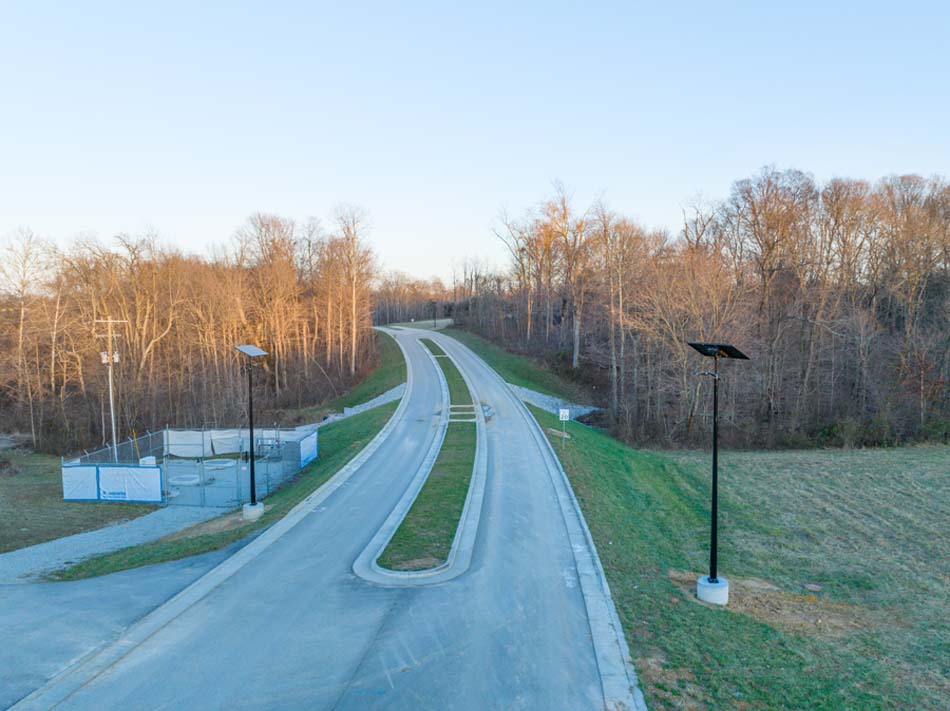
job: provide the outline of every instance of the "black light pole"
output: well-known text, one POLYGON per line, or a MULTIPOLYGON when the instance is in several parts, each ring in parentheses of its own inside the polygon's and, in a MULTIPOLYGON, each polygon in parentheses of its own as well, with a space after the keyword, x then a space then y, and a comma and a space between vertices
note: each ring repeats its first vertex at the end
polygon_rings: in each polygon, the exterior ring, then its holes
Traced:
POLYGON ((713 427, 712 472, 711 538, 710 551, 710 567, 709 580, 713 583, 718 583, 717 570, 718 536, 718 384, 719 380, 718 369, 719 356, 714 356, 713 387, 713 427))
POLYGON ((251 506, 256 505, 257 501, 256 496, 256 487, 254 445, 253 394, 253 382, 252 378, 253 364, 253 360, 247 361, 248 387, 248 407, 249 429, 250 453, 249 457, 250 477, 250 488, 251 506))
POLYGON ((718 362, 720 358, 749 359, 733 346, 727 344, 690 342, 689 345, 704 356, 714 358, 714 370, 710 372, 706 371, 698 374, 711 377, 713 381, 712 471, 710 539, 710 554, 709 575, 699 580, 698 587, 698 594, 701 599, 718 604, 725 604, 728 600, 728 581, 718 578, 718 385, 720 377, 718 371, 718 362))
POLYGON ((250 499, 250 508, 244 506, 244 518, 248 520, 256 520, 263 513, 263 509, 258 504, 256 496, 255 461, 255 446, 253 412, 253 368, 255 359, 268 355, 267 352, 254 345, 237 345, 236 349, 248 358, 247 362, 248 384, 248 407, 249 439, 250 499))

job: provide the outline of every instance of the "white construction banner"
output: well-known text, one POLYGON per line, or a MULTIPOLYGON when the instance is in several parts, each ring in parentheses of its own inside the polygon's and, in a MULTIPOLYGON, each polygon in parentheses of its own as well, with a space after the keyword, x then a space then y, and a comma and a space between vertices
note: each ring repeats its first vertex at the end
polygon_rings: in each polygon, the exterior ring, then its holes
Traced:
POLYGON ((157 466, 153 467, 110 466, 99 466, 99 496, 100 500, 113 501, 162 502, 161 468, 157 466))
POLYGON ((241 431, 237 429, 230 430, 211 430, 211 439, 213 454, 217 456, 225 454, 235 454, 240 452, 242 440, 241 431))
POLYGON ((62 466, 62 473, 63 495, 64 500, 98 500, 97 468, 94 464, 90 466, 62 466))
POLYGON ((201 458, 212 455, 211 438, 211 433, 198 430, 167 430, 167 437, 166 450, 169 455, 187 458, 201 458))
POLYGON ((317 458, 318 450, 318 439, 317 432, 316 431, 299 441, 300 451, 300 468, 302 468, 317 458))

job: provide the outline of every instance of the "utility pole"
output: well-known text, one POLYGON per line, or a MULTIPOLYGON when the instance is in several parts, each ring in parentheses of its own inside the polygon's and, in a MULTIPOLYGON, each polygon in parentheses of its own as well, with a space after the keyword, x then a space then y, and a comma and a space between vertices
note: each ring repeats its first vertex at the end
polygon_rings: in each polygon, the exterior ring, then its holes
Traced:
POLYGON ((98 338, 106 337, 108 350, 100 352, 102 363, 107 365, 109 393, 113 461, 118 463, 117 438, 117 433, 115 417, 113 365, 119 362, 119 353, 115 345, 116 335, 113 329, 114 324, 128 323, 124 320, 110 319, 97 319, 94 323, 106 324, 107 334, 96 334, 98 338))

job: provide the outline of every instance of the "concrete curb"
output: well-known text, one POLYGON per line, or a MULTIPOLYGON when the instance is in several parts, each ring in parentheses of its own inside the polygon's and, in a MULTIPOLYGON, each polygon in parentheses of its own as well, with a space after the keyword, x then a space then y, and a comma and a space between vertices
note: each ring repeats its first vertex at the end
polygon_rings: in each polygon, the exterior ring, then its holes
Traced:
MULTIPOLYGON (((482 410, 476 406, 476 450, 471 481, 452 545, 445 562, 433 568, 416 571, 395 571, 381 567, 377 562, 405 517, 425 483, 441 448, 449 421, 451 409, 447 383, 434 355, 428 352, 437 370, 441 383, 443 403, 440 433, 405 493, 377 533, 354 563, 353 572, 368 582, 389 587, 405 587, 436 584, 456 578, 469 569, 481 514, 487 475, 487 453, 484 430, 485 424, 482 410)), ((480 402, 472 383, 462 370, 458 368, 468 387, 475 404, 480 402)))
MULTIPOLYGON (((124 631, 117 639, 99 646, 53 677, 45 684, 10 707, 9 711, 30 711, 53 708, 103 673, 234 575, 293 528, 347 482, 362 465, 383 443, 400 420, 407 406, 408 398, 405 394, 398 407, 379 433, 352 459, 329 480, 299 503, 285 516, 236 553, 124 631)), ((412 382, 407 360, 407 393, 411 392, 412 382)))
POLYGON ((586 606, 606 703, 608 709, 634 709, 638 711, 648 711, 640 689, 624 634, 594 542, 568 478, 550 443, 529 411, 520 402, 524 417, 529 419, 535 439, 549 461, 549 470, 562 511, 574 552, 576 566, 586 606))
POLYGON ((482 364, 487 371, 507 388, 522 415, 526 419, 536 442, 548 464, 548 470, 562 513, 574 554, 575 564, 585 603, 597 663, 600 674, 606 709, 610 711, 647 711, 645 700, 639 686, 622 626, 611 596, 609 586, 592 537, 567 476, 550 443, 537 422, 520 398, 491 367, 463 344, 453 339, 454 343, 469 353, 476 363, 482 364))

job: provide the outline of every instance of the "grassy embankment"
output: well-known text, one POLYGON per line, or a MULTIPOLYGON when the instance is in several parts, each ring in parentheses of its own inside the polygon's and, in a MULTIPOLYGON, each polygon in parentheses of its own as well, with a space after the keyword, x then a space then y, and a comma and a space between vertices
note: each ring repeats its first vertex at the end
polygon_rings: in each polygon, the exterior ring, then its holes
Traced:
POLYGON ((541 361, 525 356, 514 354, 491 342, 469 332, 456 329, 446 329, 444 333, 463 343, 492 366, 506 382, 574 402, 584 403, 590 399, 579 385, 566 381, 544 365, 541 361))
POLYGON ((16 449, 0 452, 0 553, 6 552, 137 517, 156 509, 153 505, 112 502, 106 503, 64 502, 59 457, 16 449))
POLYGON ((406 366, 400 347, 392 337, 382 332, 374 331, 378 346, 379 360, 377 366, 367 374, 365 378, 345 393, 334 399, 321 405, 284 413, 292 421, 298 423, 309 423, 321 421, 325 415, 335 412, 342 412, 345 407, 352 407, 366 402, 407 381, 406 366))
POLYGON ((331 423, 320 429, 320 458, 309 465, 291 482, 266 498, 264 515, 257 522, 245 522, 238 511, 149 543, 90 558, 52 574, 51 579, 70 580, 98 576, 121 570, 177 559, 219 549, 277 521, 298 503, 324 483, 356 455, 383 427, 399 404, 393 402, 343 420, 331 423))
MULTIPOLYGON (((473 470, 476 441, 476 425, 472 422, 450 422, 440 452, 426 481, 409 511, 378 561, 382 567, 397 570, 422 570, 438 566, 447 559, 457 529, 468 491, 473 470)), ((451 404, 471 407, 455 408, 462 418, 470 419, 473 403, 468 387, 455 365, 433 341, 423 338, 424 343, 437 358, 447 381, 451 404)))
POLYGON ((950 485, 946 476, 950 455, 946 447, 912 447, 884 450, 830 450, 721 453, 720 570, 732 583, 730 606, 719 609, 697 602, 694 593, 695 579, 708 565, 708 452, 652 452, 632 449, 604 434, 573 422, 567 423, 569 438, 562 449, 556 416, 531 407, 552 441, 576 492, 604 566, 650 709, 816 709, 839 710, 944 709, 950 694, 950 541, 950 485))

